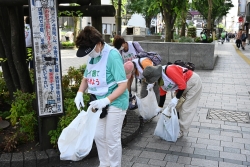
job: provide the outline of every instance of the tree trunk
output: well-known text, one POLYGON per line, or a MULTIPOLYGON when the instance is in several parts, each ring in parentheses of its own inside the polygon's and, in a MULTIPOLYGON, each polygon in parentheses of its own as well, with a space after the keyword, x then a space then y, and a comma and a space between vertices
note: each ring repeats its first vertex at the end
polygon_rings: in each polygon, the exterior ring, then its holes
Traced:
POLYGON ((77 35, 78 37, 78 33, 80 29, 79 30, 80 25, 80 21, 79 17, 73 17, 74 23, 74 28, 73 41, 74 43, 76 40, 77 35))
POLYGON ((13 97, 13 93, 18 89, 22 90, 24 92, 33 92, 33 89, 29 73, 28 67, 26 63, 26 53, 24 33, 24 24, 22 12, 22 6, 16 6, 14 7, 0 7, 0 49, 1 57, 8 59, 4 62, 2 64, 3 75, 11 97, 13 97), (6 17, 6 13, 7 15, 9 17, 6 17))
POLYGON ((162 11, 164 12, 164 17, 163 17, 165 24, 165 42, 172 42, 173 40, 173 29, 176 18, 176 16, 171 14, 171 12, 167 12, 166 10, 162 11))
POLYGON ((182 23, 181 28, 181 32, 180 36, 185 36, 186 24, 186 20, 187 12, 186 11, 182 11, 182 19, 181 17, 182 23))
POLYGON ((24 22, 21 26, 19 23, 18 16, 19 12, 18 11, 19 9, 17 8, 21 8, 22 10, 22 6, 18 6, 20 7, 9 7, 8 10, 9 19, 12 21, 10 21, 11 37, 11 48, 13 59, 14 65, 15 63, 15 68, 17 72, 19 81, 20 82, 21 90, 24 92, 33 92, 32 88, 32 83, 30 77, 28 68, 26 64, 26 58, 25 54, 26 54, 22 48, 19 43, 21 40, 19 39, 23 39, 23 43, 25 41, 23 37, 24 37, 24 22), (22 30, 21 32, 19 31, 22 30))
POLYGON ((208 17, 207 22, 207 37, 209 38, 210 37, 211 25, 211 19, 212 9, 213 5, 212 7, 213 1, 214 0, 208 0, 209 9, 208 10, 208 15, 207 19, 208 17))

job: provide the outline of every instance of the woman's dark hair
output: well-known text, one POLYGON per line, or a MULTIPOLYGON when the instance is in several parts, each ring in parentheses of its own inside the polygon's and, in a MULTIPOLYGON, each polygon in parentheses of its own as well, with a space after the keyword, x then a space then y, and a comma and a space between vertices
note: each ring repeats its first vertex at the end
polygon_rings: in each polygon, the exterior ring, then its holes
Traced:
POLYGON ((119 35, 116 35, 114 38, 113 42, 113 46, 117 49, 119 50, 123 43, 125 43, 125 42, 124 38, 119 35))
POLYGON ((25 23, 28 24, 30 24, 30 20, 28 15, 25 19, 25 23))
POLYGON ((87 26, 82 30, 81 30, 77 37, 76 36, 76 40, 75 43, 77 47, 83 46, 87 47, 85 46, 93 46, 97 44, 98 42, 102 42, 100 43, 104 44, 104 38, 103 40, 102 35, 97 29, 92 26, 87 26))

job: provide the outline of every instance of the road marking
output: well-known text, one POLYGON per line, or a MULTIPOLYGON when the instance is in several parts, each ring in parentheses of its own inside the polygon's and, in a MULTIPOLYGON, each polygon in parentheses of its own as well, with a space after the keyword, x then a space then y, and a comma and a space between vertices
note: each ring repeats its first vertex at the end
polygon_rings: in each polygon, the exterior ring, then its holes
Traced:
POLYGON ((250 65, 250 59, 243 54, 236 46, 237 45, 233 45, 237 53, 246 63, 250 65))

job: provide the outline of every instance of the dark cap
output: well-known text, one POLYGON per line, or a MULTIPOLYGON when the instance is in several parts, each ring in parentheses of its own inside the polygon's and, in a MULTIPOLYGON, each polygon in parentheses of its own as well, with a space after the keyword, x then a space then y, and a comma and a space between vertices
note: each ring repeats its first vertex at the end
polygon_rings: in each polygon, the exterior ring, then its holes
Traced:
POLYGON ((79 57, 83 57, 89 54, 95 47, 95 45, 91 46, 80 46, 77 51, 76 56, 79 57))
POLYGON ((143 71, 143 75, 146 80, 147 83, 151 84, 157 81, 162 75, 162 66, 160 65, 156 66, 147 66, 143 71))

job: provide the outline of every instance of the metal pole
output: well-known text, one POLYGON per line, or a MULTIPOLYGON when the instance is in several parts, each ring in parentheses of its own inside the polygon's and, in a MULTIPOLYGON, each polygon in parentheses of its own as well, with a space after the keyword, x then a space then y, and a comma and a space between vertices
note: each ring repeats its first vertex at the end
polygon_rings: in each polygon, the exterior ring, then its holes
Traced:
POLYGON ((117 34, 120 35, 121 35, 121 0, 118 0, 118 11, 117 15, 118 13, 117 18, 117 34))

